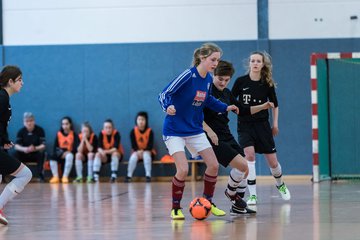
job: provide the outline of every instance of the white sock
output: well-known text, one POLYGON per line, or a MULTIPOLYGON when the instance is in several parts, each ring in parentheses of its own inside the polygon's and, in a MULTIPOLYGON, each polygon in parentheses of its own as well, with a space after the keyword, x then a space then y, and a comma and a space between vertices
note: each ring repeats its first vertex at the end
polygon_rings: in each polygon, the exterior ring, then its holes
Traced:
POLYGON ((273 168, 270 168, 270 170, 276 181, 276 185, 279 186, 283 184, 282 175, 282 169, 280 163, 278 163, 277 167, 273 168))
POLYGON ((83 167, 83 163, 81 159, 76 159, 75 161, 75 165, 76 173, 78 178, 82 178, 83 177, 82 175, 83 167))
POLYGON ((88 168, 88 175, 87 176, 92 178, 93 176, 93 167, 94 161, 92 158, 91 160, 89 159, 87 164, 88 168))
POLYGON ((0 196, 0 210, 3 209, 7 202, 14 198, 16 196, 21 192, 22 192, 24 188, 30 181, 32 177, 32 173, 28 167, 24 166, 15 176, 15 177, 11 182, 7 184, 0 196))
POLYGON ((93 170, 94 174, 94 178, 96 181, 99 180, 99 174, 101 166, 101 161, 100 157, 96 157, 94 161, 93 170))
POLYGON ((127 175, 128 177, 132 177, 138 161, 138 157, 136 152, 134 152, 130 157, 128 164, 128 168, 127 175))
POLYGON ((148 151, 147 151, 143 153, 143 157, 145 172, 147 177, 151 177, 151 172, 152 162, 151 153, 148 151))
POLYGON ((248 161, 249 174, 248 175, 247 179, 248 187, 250 195, 257 195, 256 190, 256 176, 255 161, 248 161))
POLYGON ((111 177, 115 177, 115 178, 117 177, 117 173, 119 164, 119 158, 116 156, 112 156, 111 159, 111 173, 112 171, 111 177))
POLYGON ((54 160, 50 160, 50 167, 53 177, 59 177, 58 170, 58 162, 54 160))
POLYGON ((228 180, 227 191, 229 195, 233 196, 236 194, 236 190, 243 178, 244 178, 245 174, 246 173, 242 172, 235 168, 233 168, 230 173, 228 180))
POLYGON ((73 163, 74 155, 72 153, 68 153, 65 157, 65 161, 64 172, 63 177, 68 177, 70 173, 71 169, 73 165, 73 163))

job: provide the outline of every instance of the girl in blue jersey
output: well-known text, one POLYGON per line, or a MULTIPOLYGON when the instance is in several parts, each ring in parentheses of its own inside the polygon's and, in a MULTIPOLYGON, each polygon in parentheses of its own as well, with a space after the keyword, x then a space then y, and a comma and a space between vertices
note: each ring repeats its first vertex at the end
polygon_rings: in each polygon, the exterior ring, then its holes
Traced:
POLYGON ((223 216, 227 213, 216 207, 212 200, 216 184, 219 165, 213 150, 203 130, 203 108, 207 107, 217 112, 224 112, 233 110, 238 113, 238 108, 233 105, 229 106, 216 99, 209 94, 212 81, 212 76, 209 74, 216 68, 223 51, 216 44, 206 43, 194 51, 193 64, 193 68, 187 69, 165 87, 165 88, 159 95, 159 100, 163 109, 167 114, 165 118, 163 129, 163 138, 170 154, 174 158, 177 171, 172 181, 172 205, 171 218, 175 220, 183 220, 184 216, 181 210, 180 202, 182 198, 185 185, 185 179, 188 174, 188 164, 184 147, 186 146, 190 153, 194 156, 200 154, 207 166, 204 178, 204 191, 203 196, 209 200, 212 204, 211 212, 217 216, 223 216))

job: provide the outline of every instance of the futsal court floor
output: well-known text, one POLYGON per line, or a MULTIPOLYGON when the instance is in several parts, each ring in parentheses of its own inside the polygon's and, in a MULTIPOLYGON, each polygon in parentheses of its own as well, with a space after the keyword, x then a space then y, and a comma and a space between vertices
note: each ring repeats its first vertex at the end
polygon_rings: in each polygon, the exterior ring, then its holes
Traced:
MULTIPOLYGON (((211 216, 203 221, 194 220, 188 211, 188 204, 194 197, 202 195, 203 182, 186 182, 185 194, 182 203, 184 209, 185 221, 170 221, 171 195, 169 182, 135 183, 114 183, 53 185, 41 183, 32 183, 27 186, 23 193, 7 205, 5 212, 9 221, 9 226, 0 226, 0 240, 6 240, 10 239, 23 240, 32 239, 36 240, 107 239, 142 239, 184 239, 188 240, 235 239, 244 239, 248 240, 263 239, 277 240, 288 239, 293 240, 318 239, 360 239, 360 182, 341 181, 337 182, 324 182, 313 185, 308 178, 302 179, 285 179, 292 196, 290 201, 286 202, 281 199, 272 179, 258 179, 258 194, 259 202, 257 206, 258 213, 254 216, 245 216, 233 217, 228 214, 224 217, 211 216)), ((223 194, 227 181, 223 179, 217 183, 214 201, 220 208, 229 210, 230 204, 223 194)), ((5 184, 1 184, 2 190, 5 184)))

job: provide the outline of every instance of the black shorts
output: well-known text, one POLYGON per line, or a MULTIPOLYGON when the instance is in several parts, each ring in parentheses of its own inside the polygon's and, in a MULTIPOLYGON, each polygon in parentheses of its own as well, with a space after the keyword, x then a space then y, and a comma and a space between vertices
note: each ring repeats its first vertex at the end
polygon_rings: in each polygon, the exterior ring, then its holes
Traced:
POLYGON ((18 151, 16 151, 15 156, 18 160, 24 163, 30 162, 34 162, 41 163, 43 161, 44 157, 44 153, 42 152, 38 152, 26 153, 18 151))
POLYGON ((0 150, 0 174, 5 176, 10 174, 14 172, 20 167, 21 163, 20 161, 13 157, 9 155, 9 154, 2 150, 0 150))
POLYGON ((214 145, 211 140, 211 139, 207 138, 211 144, 216 156, 218 161, 222 166, 227 167, 232 160, 239 154, 243 156, 244 156, 243 150, 242 149, 239 145, 234 138, 224 141, 220 141, 219 139, 218 145, 214 145))
POLYGON ((266 154, 275 153, 276 149, 271 127, 268 121, 264 121, 260 122, 241 122, 238 126, 238 131, 239 143, 242 148, 245 148, 250 146, 254 146, 256 153, 262 154, 266 154))

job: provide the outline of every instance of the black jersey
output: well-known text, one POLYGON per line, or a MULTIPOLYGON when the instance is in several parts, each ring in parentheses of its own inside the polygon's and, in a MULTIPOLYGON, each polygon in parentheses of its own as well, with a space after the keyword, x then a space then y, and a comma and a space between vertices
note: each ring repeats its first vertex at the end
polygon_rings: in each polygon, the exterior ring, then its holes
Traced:
MULTIPOLYGON (((269 101, 274 103, 274 107, 278 107, 278 103, 274 87, 270 87, 264 80, 256 81, 251 80, 249 74, 244 76, 240 77, 235 81, 232 91, 233 96, 246 106, 252 106, 262 104, 269 101)), ((250 122, 257 121, 263 121, 268 120, 269 116, 268 110, 263 110, 253 115, 245 116, 239 115, 238 121, 250 122)))
POLYGON ((37 125, 35 125, 34 129, 30 132, 24 127, 19 130, 17 134, 16 144, 18 144, 22 146, 27 147, 31 145, 36 146, 38 146, 42 144, 45 144, 45 133, 43 129, 37 125))
POLYGON ((0 144, 1 148, 5 144, 11 143, 8 137, 7 128, 9 122, 11 118, 11 113, 12 115, 11 108, 9 98, 9 96, 5 89, 1 89, 0 92, 0 144))
MULTIPOLYGON (((204 108, 203 113, 204 111, 204 120, 207 125, 215 132, 220 140, 225 141, 233 138, 230 130, 228 124, 229 123, 228 112, 222 113, 215 112, 208 108, 204 108)), ((212 83, 212 96, 224 103, 228 105, 236 105, 239 109, 239 115, 250 115, 250 106, 244 106, 239 102, 235 99, 230 90, 226 88, 222 91, 218 90, 212 83)))

